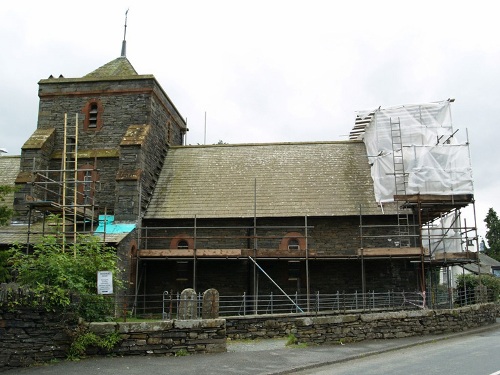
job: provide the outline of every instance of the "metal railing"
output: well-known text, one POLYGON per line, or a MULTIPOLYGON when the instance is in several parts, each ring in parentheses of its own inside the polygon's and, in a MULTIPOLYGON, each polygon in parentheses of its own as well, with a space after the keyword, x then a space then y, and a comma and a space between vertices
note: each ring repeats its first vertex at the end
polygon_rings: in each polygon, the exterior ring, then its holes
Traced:
MULTIPOLYGON (((306 295, 297 293, 287 296, 272 293, 255 296, 245 293, 229 296, 219 296, 219 317, 261 315, 265 314, 318 313, 324 313, 343 314, 353 312, 416 310, 425 308, 436 309, 446 309, 483 302, 497 301, 492 294, 486 291, 480 295, 476 292, 452 290, 448 292, 431 293, 425 294, 418 292, 396 291, 378 292, 372 291, 367 293, 338 291, 332 294, 317 293, 310 295, 309 302, 306 295)), ((164 293, 132 296, 109 296, 108 303, 114 303, 115 316, 126 319, 127 317, 153 319, 176 319, 182 301, 180 292, 174 293, 165 291, 164 293)), ((202 316, 202 306, 203 296, 200 292, 196 299, 197 316, 202 316)))

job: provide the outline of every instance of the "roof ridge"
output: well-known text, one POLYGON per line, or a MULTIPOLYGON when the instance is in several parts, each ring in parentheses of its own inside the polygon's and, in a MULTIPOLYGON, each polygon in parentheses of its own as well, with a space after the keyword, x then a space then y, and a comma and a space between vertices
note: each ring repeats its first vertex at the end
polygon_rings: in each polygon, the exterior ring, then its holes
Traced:
POLYGON ((237 143, 215 144, 208 144, 204 145, 200 144, 194 144, 184 145, 170 146, 170 148, 190 148, 188 147, 196 148, 200 148, 207 147, 205 148, 220 147, 248 147, 267 146, 271 146, 304 145, 311 145, 334 144, 342 144, 363 143, 363 140, 352 140, 347 140, 325 141, 313 141, 281 142, 257 143, 237 143))
POLYGON ((124 56, 121 56, 105 64, 81 78, 103 78, 107 77, 128 76, 137 76, 138 74, 128 59, 124 56))

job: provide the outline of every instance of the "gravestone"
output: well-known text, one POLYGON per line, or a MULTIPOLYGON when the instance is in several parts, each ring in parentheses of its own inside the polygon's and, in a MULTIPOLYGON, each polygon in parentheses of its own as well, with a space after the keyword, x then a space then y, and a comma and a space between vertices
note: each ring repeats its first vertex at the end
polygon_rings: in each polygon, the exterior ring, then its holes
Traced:
POLYGON ((219 317, 219 292, 215 289, 212 288, 205 291, 203 295, 202 310, 202 319, 215 319, 219 317))
POLYGON ((178 313, 178 319, 182 320, 197 319, 197 296, 195 290, 191 288, 187 288, 182 291, 180 298, 178 313))

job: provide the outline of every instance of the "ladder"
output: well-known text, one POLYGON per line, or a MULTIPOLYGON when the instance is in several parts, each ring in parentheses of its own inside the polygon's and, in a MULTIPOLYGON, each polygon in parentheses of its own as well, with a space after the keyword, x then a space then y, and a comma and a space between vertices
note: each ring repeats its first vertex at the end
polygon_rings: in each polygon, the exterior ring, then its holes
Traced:
MULTIPOLYGON (((408 182, 408 175, 405 171, 403 152, 403 145, 401 129, 401 122, 399 117, 395 119, 390 118, 390 123, 393 163, 393 167, 395 190, 395 196, 405 196, 408 182)), ((398 201, 395 199, 397 214, 397 223, 398 247, 410 247, 410 216, 407 211, 402 208, 398 201)))
POLYGON ((66 219, 73 221, 73 243, 76 243, 77 230, 76 225, 77 225, 78 175, 78 116, 76 113, 74 126, 68 123, 67 115, 65 112, 64 119, 64 138, 62 160, 62 230, 64 234, 66 231, 66 219))

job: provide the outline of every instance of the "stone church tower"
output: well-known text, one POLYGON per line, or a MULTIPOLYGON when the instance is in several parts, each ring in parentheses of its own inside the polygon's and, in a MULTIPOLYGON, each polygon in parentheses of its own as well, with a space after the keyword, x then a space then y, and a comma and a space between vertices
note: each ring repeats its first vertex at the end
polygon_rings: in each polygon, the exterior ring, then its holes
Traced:
POLYGON ((106 212, 114 215, 115 221, 136 222, 146 210, 164 161, 169 145, 182 145, 187 127, 179 112, 153 75, 139 75, 122 51, 122 55, 81 78, 50 77, 39 81, 39 108, 37 128, 22 147, 20 172, 16 180, 19 191, 15 194, 14 206, 15 212, 14 221, 21 223, 32 222, 37 218, 28 207, 35 207, 39 214, 44 210, 55 212, 75 204, 85 206, 85 202, 90 200, 100 214, 106 212), (63 194, 62 180, 72 181, 75 199, 71 200, 72 193, 63 194))

